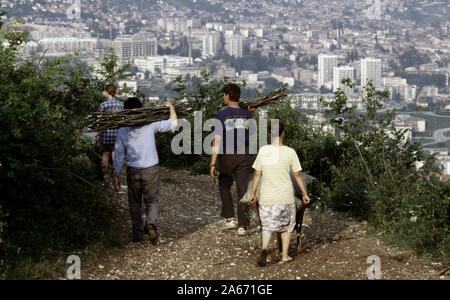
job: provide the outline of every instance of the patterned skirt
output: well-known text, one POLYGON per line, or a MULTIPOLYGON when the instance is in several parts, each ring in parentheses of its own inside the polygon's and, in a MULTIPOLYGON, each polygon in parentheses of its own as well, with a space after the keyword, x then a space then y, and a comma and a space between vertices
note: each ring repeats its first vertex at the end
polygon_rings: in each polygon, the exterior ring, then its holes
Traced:
POLYGON ((291 204, 264 206, 259 206, 259 212, 262 228, 262 232, 287 232, 291 233, 294 231, 296 222, 296 203, 291 204))

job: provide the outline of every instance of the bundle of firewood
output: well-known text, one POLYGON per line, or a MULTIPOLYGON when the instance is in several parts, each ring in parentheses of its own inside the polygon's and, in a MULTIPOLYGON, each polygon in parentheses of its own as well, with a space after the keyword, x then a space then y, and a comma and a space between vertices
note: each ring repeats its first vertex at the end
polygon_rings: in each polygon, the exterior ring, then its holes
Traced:
MULTIPOLYGON (((88 129, 92 131, 99 131, 107 129, 117 129, 122 127, 137 126, 144 126, 156 122, 169 119, 170 117, 170 109, 162 105, 160 106, 125 110, 110 112, 97 112, 87 117, 89 122, 88 129)), ((187 109, 185 103, 175 103, 174 106, 178 118, 180 119, 188 117, 187 109)))
POLYGON ((287 95, 286 93, 287 85, 288 84, 284 84, 283 86, 274 91, 267 95, 257 99, 253 100, 246 100, 242 102, 239 103, 240 107, 247 110, 248 109, 256 109, 260 107, 267 106, 267 105, 281 103, 287 95))
MULTIPOLYGON (((87 128, 92 131, 99 131, 109 129, 117 129, 122 127, 137 126, 144 126, 156 122, 169 119, 170 115, 170 109, 164 106, 159 106, 153 107, 125 110, 112 112, 96 112, 86 118, 89 124, 87 128)), ((281 103, 286 96, 286 91, 287 85, 283 85, 282 87, 263 97, 253 100, 246 100, 240 103, 240 107, 244 109, 255 109, 272 104, 281 103)), ((186 103, 175 103, 174 106, 178 118, 181 119, 188 117, 189 115, 186 103)))

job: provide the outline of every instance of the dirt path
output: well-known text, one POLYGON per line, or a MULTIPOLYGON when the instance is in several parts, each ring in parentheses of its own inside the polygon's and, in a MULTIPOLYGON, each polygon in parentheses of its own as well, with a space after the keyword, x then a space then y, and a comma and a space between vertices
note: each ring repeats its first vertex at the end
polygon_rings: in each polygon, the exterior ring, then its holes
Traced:
MULTIPOLYGON (((184 171, 169 171, 162 168, 161 197, 161 215, 159 227, 161 241, 158 246, 154 246, 148 241, 138 244, 131 243, 123 248, 111 250, 111 254, 103 258, 101 264, 83 275, 84 279, 132 279, 221 280, 285 279, 289 280, 310 279, 367 279, 366 271, 371 265, 366 261, 369 256, 375 255, 380 258, 381 264, 382 279, 449 279, 449 276, 439 275, 442 266, 418 258, 410 252, 386 245, 375 237, 366 235, 367 225, 343 218, 332 212, 321 213, 314 211, 310 213, 311 226, 305 230, 305 250, 301 254, 296 253, 295 247, 290 249, 295 261, 285 264, 278 263, 280 258, 275 241, 272 241, 268 266, 264 268, 257 267, 255 261, 260 249, 260 237, 253 209, 252 227, 246 237, 239 237, 236 231, 222 231, 223 222, 220 217, 220 202, 217 187, 208 176, 192 176, 184 171)), ((119 200, 124 217, 123 229, 131 232, 125 185, 119 200)))

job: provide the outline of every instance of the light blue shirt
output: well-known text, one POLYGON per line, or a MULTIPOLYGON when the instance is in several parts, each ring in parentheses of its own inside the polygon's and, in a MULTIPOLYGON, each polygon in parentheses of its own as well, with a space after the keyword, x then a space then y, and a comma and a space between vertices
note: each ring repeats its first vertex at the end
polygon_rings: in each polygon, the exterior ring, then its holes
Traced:
POLYGON ((145 126, 135 127, 125 127, 118 130, 115 146, 114 163, 114 168, 117 175, 120 176, 123 168, 124 160, 126 157, 126 165, 133 168, 142 169, 154 166, 158 164, 159 160, 155 143, 155 133, 162 132, 175 131, 176 125, 176 121, 168 120, 156 122, 145 126))

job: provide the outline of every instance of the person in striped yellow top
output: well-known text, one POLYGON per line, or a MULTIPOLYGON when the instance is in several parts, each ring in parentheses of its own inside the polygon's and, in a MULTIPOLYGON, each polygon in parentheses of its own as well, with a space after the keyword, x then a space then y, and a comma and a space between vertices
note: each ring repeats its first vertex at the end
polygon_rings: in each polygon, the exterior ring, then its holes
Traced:
POLYGON ((271 122, 268 129, 272 136, 272 144, 265 146, 261 148, 253 165, 254 170, 255 169, 250 203, 253 204, 259 203, 259 212, 262 230, 262 251, 257 261, 258 265, 265 266, 268 252, 268 248, 272 233, 281 233, 282 245, 282 262, 287 262, 293 259, 288 256, 290 237, 295 228, 296 220, 296 208, 294 192, 294 188, 291 180, 290 173, 292 171, 303 195, 303 202, 306 206, 310 201, 306 188, 306 185, 301 175, 302 168, 298 157, 295 150, 283 144, 283 139, 285 134, 284 125, 280 122, 274 124, 271 122), (260 199, 257 199, 256 192, 260 179, 261 181, 260 199))

